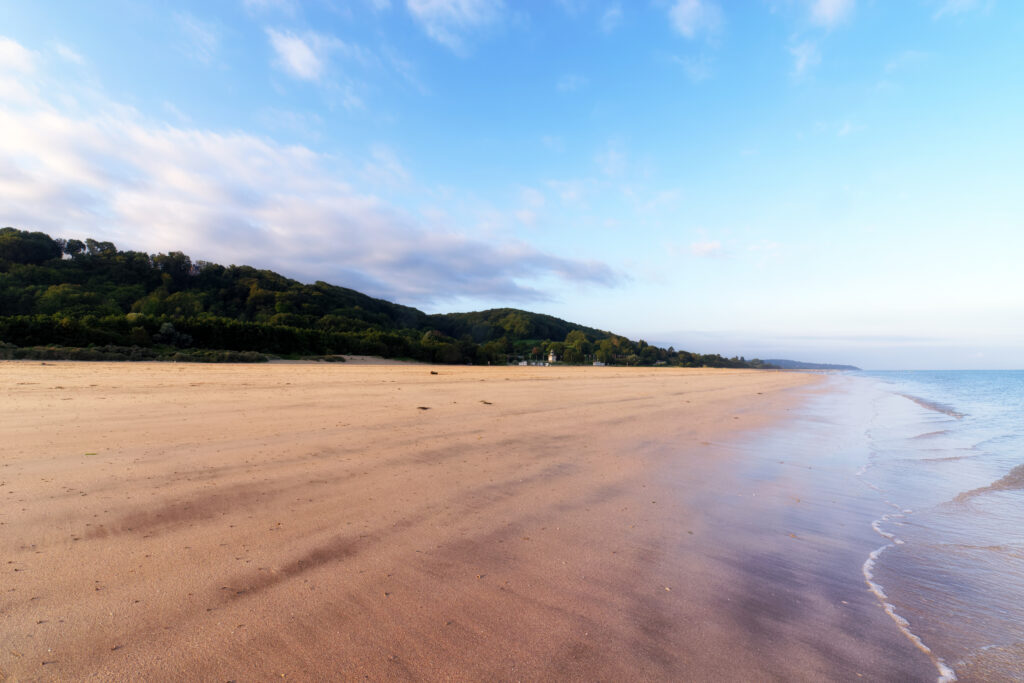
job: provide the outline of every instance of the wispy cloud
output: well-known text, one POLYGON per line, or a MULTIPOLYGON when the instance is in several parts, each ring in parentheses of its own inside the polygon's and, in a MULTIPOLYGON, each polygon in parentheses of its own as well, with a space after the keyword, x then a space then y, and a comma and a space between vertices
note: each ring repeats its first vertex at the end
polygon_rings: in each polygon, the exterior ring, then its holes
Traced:
POLYGON ((364 165, 362 174, 371 187, 392 186, 403 185, 409 181, 410 175, 400 160, 397 153, 387 145, 377 144, 371 147, 371 158, 364 165))
POLYGON ((35 70, 36 63, 36 53, 25 48, 14 40, 0 36, 0 72, 6 72, 29 73, 35 70))
POLYGON ((604 33, 612 33, 621 24, 623 17, 622 7, 617 3, 607 7, 601 15, 599 26, 604 33))
POLYGON ((723 22, 723 14, 718 5, 708 0, 676 0, 669 10, 669 18, 674 29, 688 39, 693 39, 702 34, 707 35, 713 35, 721 29, 723 22))
POLYGON ((847 20, 853 12, 855 5, 855 0, 812 0, 810 11, 812 23, 829 28, 837 26, 847 20))
POLYGON ((795 78, 800 79, 804 77, 808 71, 820 63, 821 59, 817 45, 811 41, 803 41, 789 46, 788 50, 793 59, 793 66, 792 73, 795 78))
POLYGON ((571 16, 577 16, 583 13, 587 9, 588 0, 555 0, 565 13, 571 16))
POLYGON ((689 245, 689 251, 692 255, 700 257, 718 257, 723 255, 723 247, 720 241, 716 240, 710 240, 708 241, 695 241, 689 245))
POLYGON ((415 64, 389 45, 382 45, 379 49, 383 57, 393 70, 397 74, 410 86, 423 95, 427 95, 431 92, 419 76, 415 64))
POLYGON ((848 120, 846 120, 839 124, 836 130, 836 135, 839 137, 845 137, 860 131, 864 129, 864 126, 860 125, 848 120))
POLYGON ((498 22, 504 10, 504 3, 500 0, 407 0, 407 7, 412 17, 421 25, 428 36, 459 54, 464 53, 466 35, 498 22))
POLYGON ((541 143, 547 148, 560 153, 564 151, 565 147, 564 141, 560 136, 548 135, 541 136, 541 143))
POLYGON ((547 182, 547 186, 551 188, 558 196, 562 203, 568 205, 578 205, 583 204, 593 188, 593 183, 585 179, 570 179, 568 180, 552 180, 547 182))
MULTIPOLYGON (((0 105, 39 105, 39 98, 35 83, 31 76, 35 74, 38 67, 38 53, 25 48, 14 40, 0 36, 0 105)), ((5 130, 0 140, 10 134, 5 130)), ((0 158, 0 167, 4 159, 0 158)))
POLYGON ((53 48, 57 55, 66 61, 74 64, 81 65, 85 62, 84 58, 78 53, 70 47, 62 43, 54 43, 53 48))
POLYGON ((603 149, 595 155, 595 161, 603 174, 610 177, 614 177, 622 175, 626 167, 626 156, 618 142, 614 141, 609 141, 603 149))
POLYGON ((670 57, 670 61, 682 68, 688 79, 695 83, 699 83, 710 78, 713 74, 712 61, 703 55, 699 57, 680 57, 674 55, 670 57))
POLYGON ((536 224, 540 210, 544 208, 546 204, 546 200, 544 195, 539 189, 526 187, 520 191, 520 200, 521 208, 516 211, 515 215, 518 220, 525 225, 532 226, 536 224))
POLYGON ((179 123, 191 123, 191 117, 186 114, 170 101, 164 101, 162 104, 163 109, 174 117, 179 123))
POLYGON ((277 108, 267 108, 257 114, 255 120, 267 129, 276 133, 284 133, 306 140, 320 140, 323 121, 321 117, 315 113, 309 112, 302 112, 277 108))
POLYGON ((258 13, 274 11, 281 12, 292 17, 296 13, 297 7, 296 0, 243 0, 243 5, 250 13, 258 13))
POLYGON ((303 80, 315 82, 322 80, 332 55, 339 54, 364 65, 375 64, 378 60, 374 55, 357 45, 348 43, 334 36, 310 31, 299 34, 289 31, 281 31, 267 27, 266 32, 276 57, 275 63, 278 68, 293 77, 303 80))
MULTIPOLYGON (((37 101, 16 105, 0 102, 0 157, 5 171, 0 175, 0 211, 5 223, 67 236, 111 239, 122 247, 155 250, 183 249, 198 258, 270 267, 305 280, 322 279, 409 303, 434 302, 469 297, 488 297, 520 302, 546 298, 548 290, 534 283, 552 278, 589 285, 614 286, 621 278, 605 264, 546 253, 522 242, 489 235, 485 240, 455 222, 428 227, 414 215, 390 205, 364 188, 366 181, 358 172, 345 173, 338 168, 359 168, 353 161, 345 164, 300 145, 286 145, 242 132, 227 133, 176 126, 149 118, 94 91, 89 100, 98 107, 91 115, 63 107, 65 93, 47 87, 31 72, 17 77, 36 93, 37 101)), ((374 147, 366 162, 401 180, 410 176, 388 147, 374 147)), ((30 52, 0 41, 0 64, 31 65, 30 52)))
POLYGON ((983 3, 978 0, 943 0, 933 16, 934 19, 939 19, 946 16, 951 16, 967 12, 983 6, 983 3))
POLYGON ((186 56, 204 64, 209 64, 215 56, 220 42, 219 33, 214 25, 202 21, 187 13, 179 13, 174 18, 181 36, 181 41, 178 49, 186 56))
POLYGON ((556 84, 556 89, 561 92, 571 92, 576 91, 586 86, 590 82, 586 77, 576 74, 566 74, 561 77, 556 84))
POLYGON ((304 38, 290 32, 283 32, 268 28, 266 32, 277 57, 277 64, 283 71, 296 78, 311 81, 319 80, 324 70, 325 65, 322 42, 304 38), (314 49, 315 42, 319 42, 320 49, 314 49))
POLYGON ((883 69, 886 74, 891 74, 901 72, 912 69, 928 61, 932 57, 929 53, 916 50, 904 50, 891 59, 884 65, 883 69))

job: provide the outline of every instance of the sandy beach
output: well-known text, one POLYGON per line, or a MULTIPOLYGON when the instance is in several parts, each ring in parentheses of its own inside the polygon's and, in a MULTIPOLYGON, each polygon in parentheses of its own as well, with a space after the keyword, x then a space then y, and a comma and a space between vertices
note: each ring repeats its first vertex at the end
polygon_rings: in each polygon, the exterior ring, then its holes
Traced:
POLYGON ((804 539, 787 520, 801 514, 800 494, 745 496, 753 460, 734 444, 788 419, 809 393, 822 390, 820 375, 745 370, 483 367, 404 365, 235 365, 0 362, 0 642, 0 679, 371 680, 935 680, 930 661, 901 635, 859 578, 859 552, 828 529, 804 539))

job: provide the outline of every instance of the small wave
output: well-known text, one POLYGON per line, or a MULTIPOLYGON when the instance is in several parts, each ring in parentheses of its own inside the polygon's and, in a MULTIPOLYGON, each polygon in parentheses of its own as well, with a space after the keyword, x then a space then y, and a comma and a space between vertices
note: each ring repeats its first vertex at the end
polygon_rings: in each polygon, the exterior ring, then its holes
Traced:
POLYGON ((977 488, 960 494, 954 499, 957 501, 962 502, 981 494, 993 491, 1017 490, 1024 489, 1024 464, 1013 467, 1008 473, 998 480, 986 486, 977 488))
POLYGON ((911 438, 913 439, 927 439, 943 435, 950 433, 950 430, 946 429, 935 431, 919 434, 911 438))
POLYGON ((910 630, 910 623, 896 611, 895 606, 890 602, 882 586, 874 580, 874 568, 879 557, 884 551, 904 544, 903 540, 881 528, 882 523, 895 518, 901 518, 913 513, 913 509, 905 508, 885 499, 884 491, 862 476, 870 469, 871 463, 865 463, 856 474, 859 481, 881 494, 883 502, 898 511, 893 513, 883 514, 881 518, 872 522, 871 527, 878 534, 889 542, 872 551, 862 565, 862 574, 869 589, 876 597, 879 603, 904 635, 921 651, 929 657, 938 671, 937 683, 952 683, 958 680, 954 670, 942 658, 935 655, 929 647, 925 645, 919 636, 910 630))
POLYGON ((1002 448, 1007 443, 1011 444, 1016 441, 1020 441, 1023 437, 1019 432, 1015 433, 1012 432, 993 436, 973 444, 972 448, 980 450, 987 450, 992 446, 996 446, 1002 448))
POLYGON ((942 456, 913 459, 914 462, 939 462, 958 461, 968 459, 975 459, 979 457, 978 453, 973 453, 969 455, 942 456))
POLYGON ((920 637, 911 630, 909 621, 898 613, 880 584, 874 581, 874 570, 877 560, 884 551, 897 545, 902 545, 903 541, 894 535, 881 529, 881 523, 895 517, 902 517, 898 514, 892 515, 886 515, 872 523, 872 529, 890 542, 872 551, 862 566, 862 574, 869 589, 876 597, 883 608, 900 630, 920 651, 929 656, 938 671, 937 683, 951 683, 958 680, 954 670, 940 657, 934 654, 932 650, 924 643, 920 637))
POLYGON ((1024 556, 1024 549, 1020 545, 1008 544, 981 545, 957 543, 939 543, 934 546, 938 548, 949 548, 968 551, 979 551, 990 552, 1013 555, 1019 557, 1024 556))
POLYGON ((927 409, 948 415, 957 419, 962 419, 966 414, 957 411, 952 407, 942 403, 907 394, 901 393, 900 395, 927 409))

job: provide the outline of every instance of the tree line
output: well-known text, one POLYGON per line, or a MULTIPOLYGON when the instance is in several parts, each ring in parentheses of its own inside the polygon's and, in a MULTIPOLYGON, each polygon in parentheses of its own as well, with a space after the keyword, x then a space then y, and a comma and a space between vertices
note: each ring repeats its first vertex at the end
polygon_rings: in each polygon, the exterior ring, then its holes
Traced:
POLYGON ((268 354, 293 357, 360 354, 443 363, 506 363, 524 360, 545 361, 552 353, 562 362, 575 364, 599 361, 607 364, 733 367, 766 367, 763 362, 666 349, 546 315, 508 308, 434 315, 320 281, 307 285, 268 270, 193 260, 182 252, 153 254, 121 250, 108 241, 51 238, 47 233, 0 228, 0 357, 56 357, 57 349, 92 349, 94 354, 140 359, 167 358, 194 360, 260 360, 268 354), (200 354, 200 350, 233 352, 237 355, 200 354))

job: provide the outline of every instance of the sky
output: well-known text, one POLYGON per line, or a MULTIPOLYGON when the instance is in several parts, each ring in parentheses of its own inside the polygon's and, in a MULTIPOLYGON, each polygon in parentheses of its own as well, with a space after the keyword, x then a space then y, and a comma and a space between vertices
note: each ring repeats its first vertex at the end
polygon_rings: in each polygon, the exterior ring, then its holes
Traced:
POLYGON ((437 313, 509 306, 542 312, 653 343, 705 353, 855 364, 870 368, 1024 368, 1024 3, 1008 0, 543 0, 229 0, 190 2, 0 0, 0 224, 57 236, 100 239, 151 253, 181 250, 196 259, 269 268, 305 282, 322 280, 437 313))

